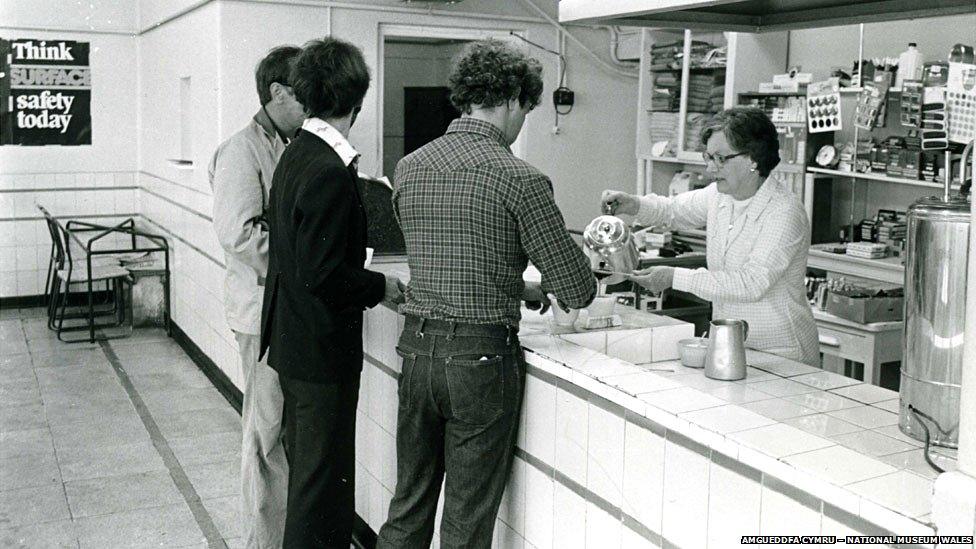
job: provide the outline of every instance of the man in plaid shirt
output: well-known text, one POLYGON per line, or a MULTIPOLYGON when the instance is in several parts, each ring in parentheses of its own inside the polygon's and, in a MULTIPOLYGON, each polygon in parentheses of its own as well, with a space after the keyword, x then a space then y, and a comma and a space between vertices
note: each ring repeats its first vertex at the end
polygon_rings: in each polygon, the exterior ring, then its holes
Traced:
POLYGON ((411 276, 402 311, 407 319, 396 350, 404 358, 398 389, 397 486, 386 523, 380 530, 377 548, 429 548, 442 479, 446 476, 440 547, 490 547, 496 514, 512 463, 524 386, 525 366, 517 337, 521 300, 548 302, 547 294, 554 294, 561 305, 573 308, 587 307, 596 293, 596 282, 585 256, 566 231, 563 217, 555 204, 550 179, 509 151, 530 111, 538 104, 542 90, 540 63, 497 41, 473 43, 459 60, 451 76, 452 101, 462 113, 443 136, 401 160, 395 174, 394 208, 404 234, 411 276), (542 272, 542 283, 525 283, 521 277, 529 260, 542 272))

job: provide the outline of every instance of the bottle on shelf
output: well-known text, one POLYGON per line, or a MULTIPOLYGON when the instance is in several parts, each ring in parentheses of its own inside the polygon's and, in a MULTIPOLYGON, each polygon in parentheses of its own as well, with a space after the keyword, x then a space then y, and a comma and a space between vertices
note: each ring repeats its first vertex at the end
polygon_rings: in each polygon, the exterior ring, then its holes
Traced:
POLYGON ((901 88, 904 80, 916 80, 921 79, 924 60, 922 54, 918 49, 916 43, 913 42, 908 44, 908 49, 900 54, 896 79, 895 86, 901 88))

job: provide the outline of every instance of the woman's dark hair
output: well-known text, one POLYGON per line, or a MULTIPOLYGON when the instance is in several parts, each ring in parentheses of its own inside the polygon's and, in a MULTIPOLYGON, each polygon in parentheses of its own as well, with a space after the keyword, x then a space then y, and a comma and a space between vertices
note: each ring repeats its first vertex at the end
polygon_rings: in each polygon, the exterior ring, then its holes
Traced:
POLYGON ((778 133, 775 126, 769 118, 761 109, 754 107, 732 107, 716 114, 709 120, 701 134, 701 142, 704 146, 716 130, 723 132, 730 146, 737 152, 745 152, 757 165, 757 171, 761 177, 766 178, 780 161, 778 133))
POLYGON ((486 40, 469 44, 457 59, 449 80, 451 92, 450 99, 454 106, 463 113, 470 114, 474 105, 490 108, 498 106, 517 97, 521 106, 533 108, 539 103, 543 87, 541 64, 536 60, 527 56, 510 46, 495 40, 486 40))
POLYGON ((301 49, 295 46, 286 45, 274 48, 260 61, 255 70, 256 87, 261 105, 266 105, 271 99, 270 85, 274 83, 289 85, 289 76, 295 61, 301 52, 301 49))
POLYGON ((291 73, 290 80, 298 101, 303 105, 307 115, 322 118, 330 118, 346 116, 355 108, 360 106, 369 86, 370 77, 368 68, 361 52, 356 46, 344 41, 328 37, 321 40, 313 40, 306 44, 298 58, 291 73))

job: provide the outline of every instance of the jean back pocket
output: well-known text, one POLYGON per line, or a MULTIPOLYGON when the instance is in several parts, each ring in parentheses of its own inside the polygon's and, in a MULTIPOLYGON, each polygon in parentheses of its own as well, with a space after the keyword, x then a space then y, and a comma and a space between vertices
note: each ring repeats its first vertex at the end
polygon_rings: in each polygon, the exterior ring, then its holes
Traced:
POLYGON ((495 355, 485 359, 452 357, 445 360, 445 372, 453 415, 457 419, 463 422, 473 424, 488 424, 499 418, 504 413, 504 356, 495 355))

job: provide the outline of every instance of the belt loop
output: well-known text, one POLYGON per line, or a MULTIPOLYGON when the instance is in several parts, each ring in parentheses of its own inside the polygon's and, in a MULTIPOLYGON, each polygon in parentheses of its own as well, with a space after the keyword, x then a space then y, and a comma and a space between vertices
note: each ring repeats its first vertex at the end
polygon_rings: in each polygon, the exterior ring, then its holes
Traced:
POLYGON ((420 317, 420 324, 418 328, 415 332, 415 336, 421 339, 424 337, 423 328, 426 318, 422 317, 420 317))
POLYGON ((506 346, 508 346, 512 345, 512 334, 513 330, 511 326, 506 326, 506 346))
POLYGON ((446 338, 449 341, 453 340, 455 336, 456 326, 457 328, 457 322, 451 321, 450 324, 450 328, 446 338))

